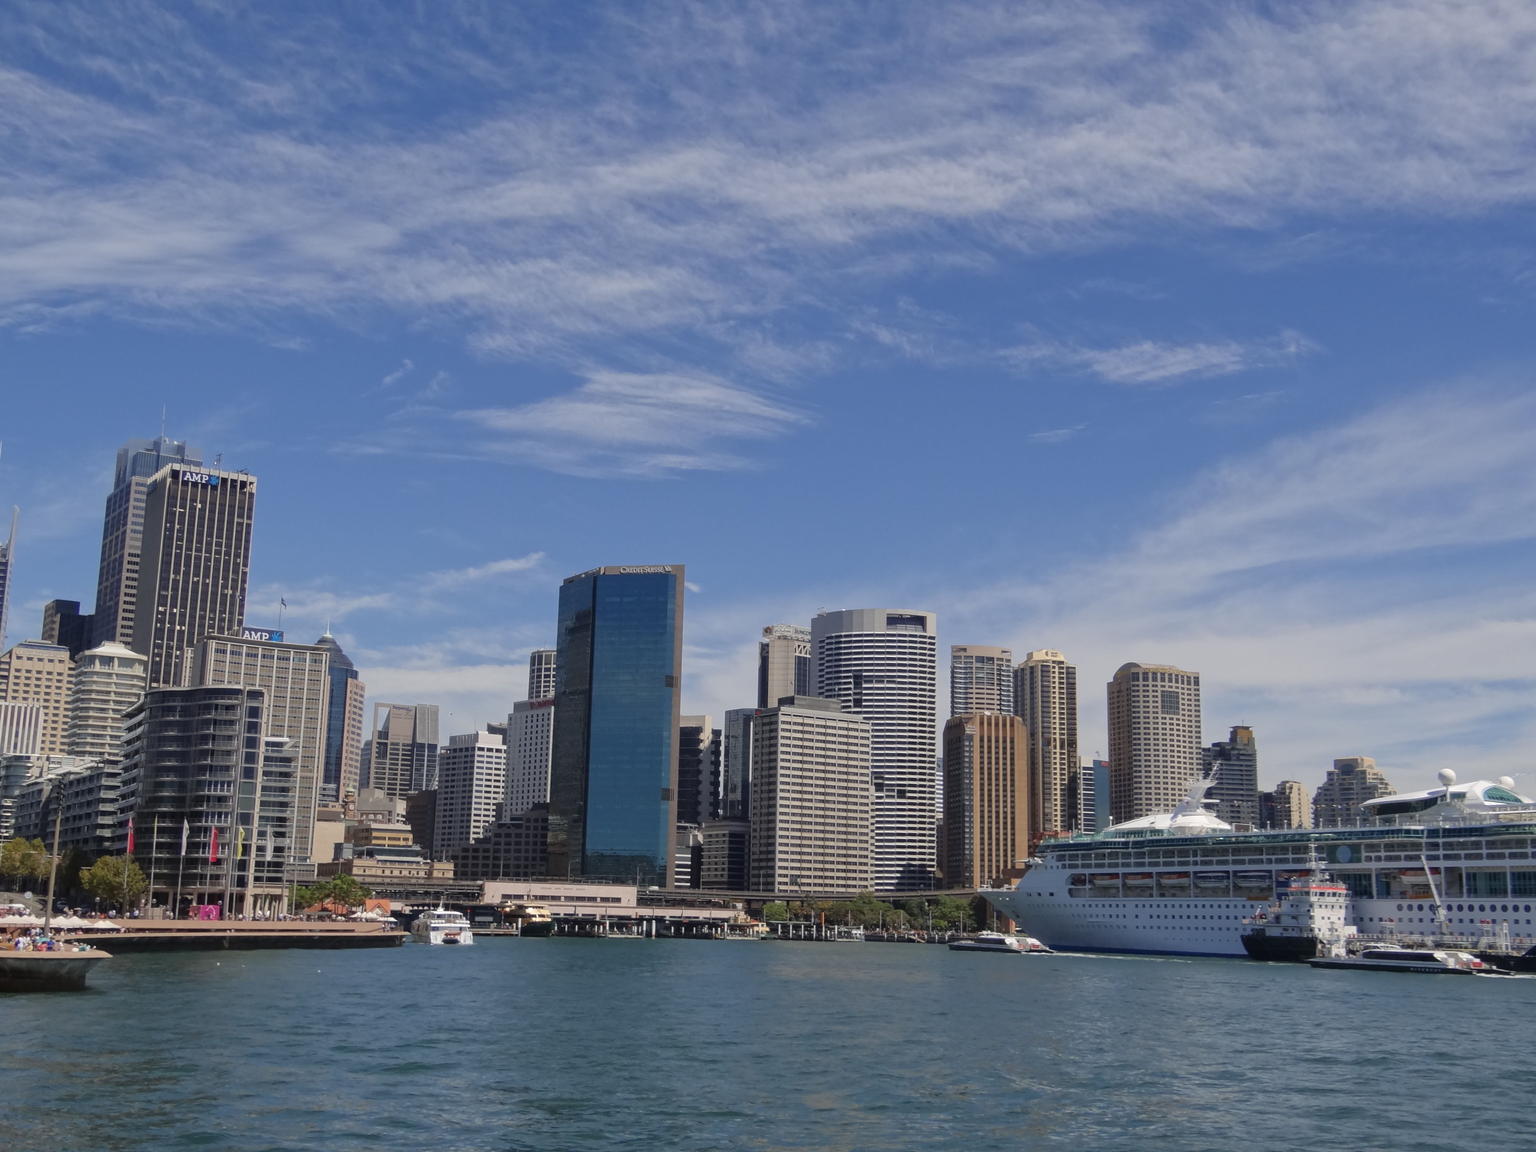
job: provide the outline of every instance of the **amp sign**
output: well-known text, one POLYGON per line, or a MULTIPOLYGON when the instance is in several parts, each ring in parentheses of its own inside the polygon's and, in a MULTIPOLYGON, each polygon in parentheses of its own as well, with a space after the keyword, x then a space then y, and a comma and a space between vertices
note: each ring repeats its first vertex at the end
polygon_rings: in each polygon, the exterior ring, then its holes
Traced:
POLYGON ((284 642, 284 632, 280 630, 254 629, 244 626, 241 631, 241 638, 245 640, 261 641, 279 643, 284 642))
POLYGON ((187 483, 194 483, 206 485, 211 487, 219 484, 220 477, 213 473, 182 468, 180 472, 180 478, 187 483))

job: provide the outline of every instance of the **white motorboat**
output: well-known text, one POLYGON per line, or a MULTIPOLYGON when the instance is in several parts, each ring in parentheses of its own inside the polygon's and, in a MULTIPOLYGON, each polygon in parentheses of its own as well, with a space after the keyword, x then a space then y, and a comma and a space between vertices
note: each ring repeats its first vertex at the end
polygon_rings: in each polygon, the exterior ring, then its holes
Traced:
POLYGON ((1503 976, 1509 975, 1491 966, 1469 953, 1460 951, 1411 949, 1393 946, 1366 949, 1355 955, 1311 958, 1308 963, 1315 968, 1336 968, 1431 974, 1503 976))
POLYGON ((473 935, 469 921, 461 912, 439 908, 421 912, 414 922, 411 929, 413 938, 419 942, 434 945, 469 945, 473 943, 473 935))
POLYGON ((1052 950, 1048 948, 1040 941, 1030 936, 1011 935, 990 931, 982 931, 971 937, 949 942, 949 950, 966 951, 1049 954, 1052 950))

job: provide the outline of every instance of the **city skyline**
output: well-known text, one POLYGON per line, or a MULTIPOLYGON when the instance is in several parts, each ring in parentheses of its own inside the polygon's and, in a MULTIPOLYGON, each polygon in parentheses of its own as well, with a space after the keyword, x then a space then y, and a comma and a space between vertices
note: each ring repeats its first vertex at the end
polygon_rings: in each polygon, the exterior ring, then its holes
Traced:
POLYGON ((0 240, 0 345, 8 384, 0 508, 23 508, 12 573, 9 641, 34 638, 47 601, 93 599, 102 513, 118 448, 161 431, 214 465, 263 477, 245 622, 310 640, 331 627, 378 700, 437 701, 449 735, 508 713, 530 648, 550 646, 558 579, 616 556, 676 555, 691 571, 682 707, 712 717, 751 703, 760 629, 859 604, 915 604, 938 614, 940 643, 1065 651, 1080 671, 1080 758, 1109 752, 1099 688, 1127 660, 1201 670, 1206 743, 1249 723, 1264 743, 1261 782, 1318 781, 1335 757, 1372 755, 1401 787, 1428 786, 1441 766, 1522 775, 1536 735, 1533 558, 1531 248, 1517 224, 1532 198, 1520 10, 1374 21, 1372 3, 1277 17, 1215 17, 1170 36, 1177 12, 1087 5, 1051 16, 979 6, 896 12, 875 28, 828 6, 786 5, 772 28, 746 13, 674 13, 659 31, 643 15, 505 11, 480 26, 375 13, 382 32, 305 10, 170 13, 156 43, 109 11, 81 23, 38 6, 0 56, 24 130, 5 179, 17 227, 0 240), (545 100, 553 59, 566 97, 555 110, 545 100), (971 465, 963 481, 947 461, 961 443, 971 465))

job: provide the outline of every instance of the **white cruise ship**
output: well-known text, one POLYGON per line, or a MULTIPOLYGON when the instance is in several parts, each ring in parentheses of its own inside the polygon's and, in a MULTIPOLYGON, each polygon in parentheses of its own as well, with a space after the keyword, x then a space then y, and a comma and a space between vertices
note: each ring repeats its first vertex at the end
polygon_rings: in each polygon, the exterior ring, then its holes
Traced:
POLYGON ((1438 788, 1368 801, 1359 827, 1240 832, 1213 816, 1203 798, 1210 781, 1198 781, 1174 813, 1141 818, 1092 834, 1046 842, 1016 888, 982 893, 999 911, 1052 949, 1161 954, 1243 956, 1243 924, 1292 881, 1324 871, 1349 889, 1351 922, 1362 936, 1483 938, 1518 948, 1536 943, 1536 802, 1515 792, 1512 778, 1457 784, 1454 772, 1442 770, 1438 788))

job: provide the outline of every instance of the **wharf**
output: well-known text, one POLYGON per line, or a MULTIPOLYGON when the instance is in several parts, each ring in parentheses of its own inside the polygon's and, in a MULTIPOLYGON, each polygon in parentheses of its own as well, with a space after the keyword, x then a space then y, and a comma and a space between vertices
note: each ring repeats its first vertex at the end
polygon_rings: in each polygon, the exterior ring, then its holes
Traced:
POLYGON ((282 921, 271 922, 166 920, 162 921, 137 921, 123 932, 63 934, 65 939, 89 942, 114 954, 169 951, 288 949, 337 949, 395 947, 403 944, 406 934, 395 926, 338 922, 282 921))

